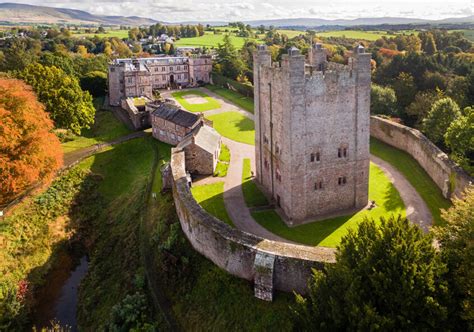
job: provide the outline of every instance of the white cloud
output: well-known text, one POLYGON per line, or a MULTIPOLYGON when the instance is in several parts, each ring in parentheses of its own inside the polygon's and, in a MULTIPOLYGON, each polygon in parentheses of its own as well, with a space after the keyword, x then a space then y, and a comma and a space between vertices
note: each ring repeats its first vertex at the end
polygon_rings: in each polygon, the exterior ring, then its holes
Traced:
POLYGON ((394 16, 423 18, 430 19, 440 19, 448 17, 461 17, 473 14, 472 0, 450 0, 448 6, 445 0, 397 0, 383 1, 382 5, 380 0, 360 0, 356 2, 351 2, 344 0, 275 0, 264 2, 257 0, 198 0, 140 0, 136 1, 94 0, 15 0, 8 0, 14 2, 85 10, 95 14, 106 15, 143 16, 165 21, 177 21, 200 20, 215 21, 226 20, 230 21, 281 18, 309 17, 331 19, 346 18, 394 16))

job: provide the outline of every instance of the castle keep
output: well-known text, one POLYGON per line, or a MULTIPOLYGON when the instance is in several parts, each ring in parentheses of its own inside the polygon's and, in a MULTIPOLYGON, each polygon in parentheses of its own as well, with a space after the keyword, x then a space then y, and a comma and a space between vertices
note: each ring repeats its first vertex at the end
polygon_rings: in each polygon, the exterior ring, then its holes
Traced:
POLYGON ((282 59, 281 63, 272 63, 270 54, 265 45, 260 45, 254 55, 255 116, 256 138, 256 170, 257 180, 283 213, 287 223, 293 225, 365 207, 368 202, 370 111, 371 57, 362 46, 356 48, 347 65, 328 62, 325 50, 319 43, 310 48, 307 61, 297 48, 292 48, 282 59))

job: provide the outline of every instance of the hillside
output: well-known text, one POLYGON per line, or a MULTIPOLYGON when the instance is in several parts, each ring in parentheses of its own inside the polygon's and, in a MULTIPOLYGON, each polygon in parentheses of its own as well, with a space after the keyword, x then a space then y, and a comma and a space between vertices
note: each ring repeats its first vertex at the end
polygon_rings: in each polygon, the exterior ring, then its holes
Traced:
POLYGON ((102 16, 94 15, 84 11, 64 8, 57 8, 11 3, 0 3, 0 22, 15 23, 33 23, 38 24, 42 23, 55 24, 67 23, 84 24, 124 25, 150 25, 158 22, 149 18, 114 16, 102 16))

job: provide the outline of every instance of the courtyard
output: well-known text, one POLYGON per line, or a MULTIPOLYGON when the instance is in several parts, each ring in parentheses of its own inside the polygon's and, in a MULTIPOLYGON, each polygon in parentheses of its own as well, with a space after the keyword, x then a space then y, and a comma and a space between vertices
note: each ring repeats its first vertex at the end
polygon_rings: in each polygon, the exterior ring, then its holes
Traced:
POLYGON ((216 177, 201 179, 193 184, 192 192, 199 204, 209 213, 231 226, 268 239, 314 246, 336 247, 344 235, 366 218, 377 220, 382 216, 401 215, 420 225, 426 232, 432 223, 439 224, 439 206, 445 207, 449 204, 442 196, 435 184, 412 157, 376 140, 371 140, 371 159, 369 189, 369 201, 376 201, 373 209, 364 209, 353 214, 316 221, 293 227, 287 226, 267 198, 260 190, 253 177, 255 173, 254 148, 255 133, 252 113, 241 107, 232 98, 226 99, 224 94, 218 94, 212 89, 201 88, 169 93, 180 105, 190 111, 195 111, 197 106, 207 105, 203 102, 209 98, 215 101, 213 108, 201 111, 205 117, 213 122, 214 127, 223 137, 223 141, 230 151, 230 160, 226 162, 227 172, 216 177))

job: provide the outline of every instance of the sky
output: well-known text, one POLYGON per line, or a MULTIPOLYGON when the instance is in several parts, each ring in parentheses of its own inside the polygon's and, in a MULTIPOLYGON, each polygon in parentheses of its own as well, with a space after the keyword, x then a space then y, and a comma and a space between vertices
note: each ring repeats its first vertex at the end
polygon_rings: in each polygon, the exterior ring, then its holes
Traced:
POLYGON ((402 17, 432 19, 441 19, 451 17, 462 17, 474 14, 474 0, 400 0, 396 1, 374 0, 280 0, 150 0, 129 1, 99 0, 67 0, 63 1, 53 0, 31 0, 25 1, 5 0, 9 2, 78 9, 84 10, 94 14, 103 15, 115 15, 148 17, 167 22, 192 21, 239 21, 284 18, 303 18, 348 19, 367 17, 402 17))

